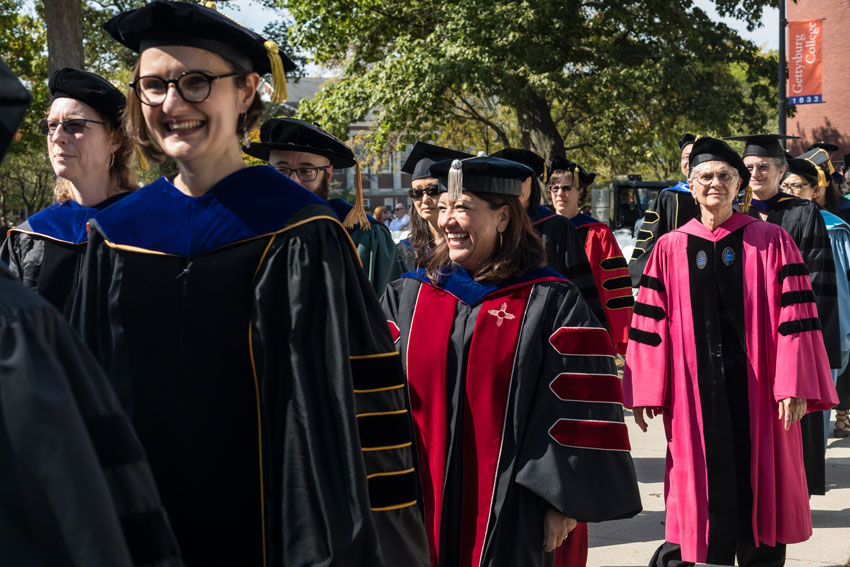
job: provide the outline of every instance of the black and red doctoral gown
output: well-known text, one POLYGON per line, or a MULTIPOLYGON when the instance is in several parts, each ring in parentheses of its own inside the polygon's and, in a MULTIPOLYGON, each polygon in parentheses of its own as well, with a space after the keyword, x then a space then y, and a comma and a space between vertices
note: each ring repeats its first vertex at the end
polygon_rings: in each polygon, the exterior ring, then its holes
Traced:
POLYGON ((377 301, 346 231, 325 202, 268 166, 245 168, 224 178, 202 196, 189 198, 163 177, 91 219, 89 247, 72 319, 108 374, 145 448, 187 565, 228 565, 427 566, 427 545, 421 517, 404 375, 377 301))
POLYGON ((69 318, 75 295, 87 242, 86 224, 95 214, 130 194, 125 192, 113 196, 92 207, 83 206, 71 200, 56 203, 33 215, 20 225, 9 230, 7 238, 0 249, 0 259, 7 264, 12 274, 27 287, 37 292, 69 318))
POLYGON ((548 507, 584 523, 634 516, 641 507, 622 408, 622 396, 609 335, 590 312, 575 286, 550 269, 540 269, 497 286, 476 282, 459 267, 438 286, 431 284, 422 268, 390 284, 382 300, 406 370, 417 439, 425 515, 433 565, 444 567, 531 567, 551 563, 553 554, 543 553, 543 515, 548 507))
MULTIPOLYGON (((766 213, 766 221, 780 226, 787 231, 798 247, 809 274, 816 301, 823 339, 831 368, 841 368, 841 349, 839 323, 838 293, 833 253, 825 223, 817 205, 813 202, 779 192, 772 198, 764 201, 753 199, 749 215, 759 219, 759 212, 766 213)), ((814 412, 805 416, 801 422, 805 463, 809 493, 823 495, 826 490, 825 467, 825 444, 822 412, 814 412)))
POLYGON ((610 227, 594 218, 584 214, 579 214, 570 219, 583 239, 585 249, 603 305, 617 354, 625 355, 633 305, 634 301, 628 267, 622 252, 610 227))
POLYGON ((19 284, 7 270, 0 266, 0 565, 34 567, 79 566, 92 567, 141 566, 182 567, 182 561, 143 449, 99 365, 59 313, 44 300, 19 284))
POLYGON ((566 218, 543 206, 539 206, 531 216, 532 226, 543 241, 546 252, 547 266, 567 278, 578 287, 581 295, 599 322, 606 326, 608 322, 584 246, 582 237, 578 233, 574 225, 566 218))

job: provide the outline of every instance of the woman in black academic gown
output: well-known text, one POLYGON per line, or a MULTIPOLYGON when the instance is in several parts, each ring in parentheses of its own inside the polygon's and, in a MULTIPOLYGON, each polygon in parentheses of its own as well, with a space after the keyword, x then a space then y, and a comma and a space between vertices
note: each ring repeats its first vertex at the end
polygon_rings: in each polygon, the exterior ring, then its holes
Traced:
POLYGON ((55 204, 31 216, 22 224, 11 230, 0 252, 0 256, 8 265, 13 275, 69 316, 87 240, 86 222, 98 212, 125 196, 136 187, 130 164, 133 153, 133 145, 121 129, 121 117, 125 104, 125 96, 106 80, 94 74, 65 67, 53 74, 47 84, 52 98, 47 117, 38 124, 47 141, 48 156, 57 179, 54 191, 55 204))
POLYGON ((436 162, 448 159, 460 159, 472 157, 471 154, 422 142, 416 142, 400 171, 411 174, 411 188, 408 193, 413 203, 410 213, 410 232, 409 237, 400 241, 397 246, 397 256, 403 268, 401 272, 412 271, 426 264, 437 244, 442 240, 443 236, 437 224, 437 204, 440 192, 437 179, 428 172, 429 167, 436 162))
POLYGON ((460 567, 533 567, 548 564, 577 523, 634 516, 641 508, 621 405, 622 399, 610 337, 592 314, 575 285, 545 265, 544 248, 520 202, 521 184, 532 172, 521 164, 489 156, 435 163, 430 170, 448 190, 439 196, 439 226, 445 237, 435 249, 427 267, 407 274, 389 285, 382 301, 391 327, 397 330, 411 393, 411 409, 416 426, 425 516, 433 565, 460 567))
POLYGON ((403 376, 388 328, 346 232, 325 201, 268 166, 247 167, 241 159, 239 138, 254 127, 263 109, 257 90, 261 74, 272 72, 276 101, 284 100, 284 71, 294 65, 275 45, 213 10, 192 3, 155 0, 136 10, 121 13, 104 25, 111 37, 140 54, 129 92, 125 127, 152 159, 174 158, 180 172, 172 179, 160 178, 90 220, 90 241, 73 321, 106 370, 143 443, 187 565, 401 565, 417 567, 427 565, 427 549, 420 515, 403 376))

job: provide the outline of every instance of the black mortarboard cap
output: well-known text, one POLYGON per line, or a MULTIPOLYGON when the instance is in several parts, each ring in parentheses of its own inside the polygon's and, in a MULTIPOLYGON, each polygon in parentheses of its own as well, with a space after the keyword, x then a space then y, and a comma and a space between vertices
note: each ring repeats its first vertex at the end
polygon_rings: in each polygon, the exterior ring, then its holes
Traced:
POLYGON ((30 102, 31 98, 28 92, 18 78, 0 57, 0 160, 1 162, 17 130, 19 124, 30 102))
POLYGON ((491 154, 489 156, 510 160, 522 164, 530 168, 537 178, 543 174, 545 167, 545 161, 540 155, 530 150, 508 147, 491 154))
POLYGON ((679 148, 680 146, 680 151, 684 149, 684 147, 695 142, 697 138, 697 136, 691 133, 684 133, 680 138, 678 142, 679 148))
POLYGON ((532 169, 515 161, 489 156, 482 156, 461 160, 457 159, 438 162, 432 165, 429 173, 440 180, 441 186, 447 190, 451 200, 460 200, 463 190, 478 193, 500 194, 520 197, 522 190, 522 182, 534 174, 532 169))
POLYGON ((328 158, 333 167, 342 169, 354 166, 355 199, 354 206, 343 221, 343 226, 350 229, 358 227, 362 230, 372 230, 365 211, 363 202, 362 181, 360 166, 353 151, 343 142, 324 130, 317 124, 291 118, 277 118, 266 121, 260 128, 260 143, 252 143, 242 148, 244 152, 254 157, 268 161, 270 152, 274 150, 304 152, 320 155, 328 158))
POLYGON ((745 141, 745 148, 740 157, 756 156, 760 157, 781 158, 785 159, 785 151, 780 143, 780 140, 791 139, 799 139, 799 136, 791 136, 767 133, 743 136, 725 137, 724 140, 737 141, 745 141))
POLYGON ((544 183, 548 183, 551 176, 554 171, 561 170, 572 172, 575 172, 578 167, 578 164, 564 157, 554 157, 549 161, 544 170, 544 183))
POLYGON ((804 177, 806 180, 815 185, 819 185, 823 179, 819 174, 820 169, 811 161, 803 158, 792 158, 787 160, 787 174, 795 174, 804 177))
POLYGON ((263 123, 260 129, 260 142, 243 147, 243 151, 247 154, 262 160, 268 161, 270 152, 274 150, 304 152, 320 155, 328 158, 333 167, 342 169, 354 166, 356 162, 355 154, 348 146, 316 124, 293 118, 274 118, 263 123))
POLYGON ((802 154, 797 158, 807 161, 817 168, 820 172, 818 179, 818 184, 822 187, 827 186, 828 182, 835 170, 830 160, 829 152, 820 147, 815 147, 802 154))
POLYGON ((823 141, 819 141, 808 147, 807 151, 819 148, 825 150, 829 154, 839 150, 839 146, 835 145, 835 144, 823 141))
POLYGON ((742 159, 728 144, 721 140, 709 137, 700 137, 694 144, 690 154, 689 165, 691 171, 699 164, 710 161, 721 161, 727 163, 736 169, 743 181, 742 187, 749 186, 750 174, 742 159))
POLYGON ((811 161, 816 166, 824 170, 827 175, 831 175, 834 171, 834 168, 831 162, 829 152, 821 147, 814 147, 797 157, 803 159, 811 161))
POLYGON ((266 39, 215 10, 212 1, 205 6, 183 1, 154 0, 140 8, 119 13, 102 26, 118 42, 139 53, 150 47, 169 45, 182 45, 200 48, 216 53, 246 69, 261 74, 272 73, 274 90, 273 101, 278 102, 286 101, 285 72, 295 70, 295 65, 289 57, 279 49, 275 42, 266 39))
POLYGON ((60 98, 70 98, 78 100, 93 108, 102 116, 116 126, 120 125, 121 118, 126 102, 125 96, 107 80, 95 74, 71 68, 64 68, 55 72, 49 79, 48 86, 51 96, 51 101, 60 98))
POLYGON ((417 142, 412 149, 408 157, 401 168, 402 172, 411 174, 413 180, 433 177, 428 171, 431 165, 437 162, 452 159, 464 159, 474 157, 470 154, 462 151, 454 150, 423 142, 417 142))
POLYGON ((580 184, 586 186, 592 184, 595 179, 597 174, 593 172, 589 172, 584 168, 581 165, 577 165, 578 176, 580 184))

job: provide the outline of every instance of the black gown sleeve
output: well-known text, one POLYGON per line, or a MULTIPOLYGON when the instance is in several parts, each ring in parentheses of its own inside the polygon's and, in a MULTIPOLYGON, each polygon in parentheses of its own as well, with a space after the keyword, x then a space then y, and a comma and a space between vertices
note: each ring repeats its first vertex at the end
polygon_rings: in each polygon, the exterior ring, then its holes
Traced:
POLYGON ((585 301, 595 317, 603 325, 608 327, 608 322, 596 284, 591 266, 586 253, 583 239, 571 221, 564 219, 568 221, 563 223, 565 236, 564 249, 564 260, 565 270, 564 275, 574 283, 578 288, 582 297, 585 301))
POLYGON ((773 217, 779 212, 779 225, 787 231, 797 245, 801 255, 808 269, 815 297, 825 345, 831 368, 841 368, 840 338, 838 318, 838 304, 835 265, 831 245, 823 218, 815 203, 794 198, 788 207, 783 210, 771 211, 767 221, 773 221, 773 217))
POLYGON ((182 566, 179 551, 161 504, 143 449, 98 365, 58 313, 42 300, 10 280, 5 270, 0 277, 0 414, 0 548, 0 565, 77 565, 109 567, 131 565, 182 566))
POLYGON ((653 207, 646 211, 644 221, 638 234, 634 249, 629 264, 629 269, 633 288, 638 288, 649 257, 658 239, 664 234, 678 228, 699 215, 699 206, 695 204, 690 194, 671 189, 660 192, 653 207))
POLYGON ((418 506, 418 475, 414 465, 411 422, 403 373, 383 312, 340 224, 318 219, 282 235, 273 243, 258 273, 252 343, 255 362, 270 425, 269 449, 272 466, 269 501, 276 508, 271 533, 283 548, 274 553, 287 560, 276 564, 425 567, 430 562, 423 522, 418 506))
POLYGON ((518 452, 516 482, 531 491, 556 510, 581 522, 596 522, 634 516, 642 509, 622 408, 622 392, 614 360, 614 348, 608 333, 599 326, 572 285, 553 307, 557 309, 551 326, 541 329, 540 342, 545 342, 535 396, 529 414, 527 430, 518 452))

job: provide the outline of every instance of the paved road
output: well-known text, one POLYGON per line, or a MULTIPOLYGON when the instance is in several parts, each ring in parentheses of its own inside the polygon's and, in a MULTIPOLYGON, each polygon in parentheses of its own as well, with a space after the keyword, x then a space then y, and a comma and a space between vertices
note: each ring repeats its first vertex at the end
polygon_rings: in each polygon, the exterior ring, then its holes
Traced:
MULTIPOLYGON (((629 425, 632 454, 636 467, 644 510, 640 515, 632 519, 591 525, 589 530, 590 544, 588 567, 619 566, 639 567, 647 565, 654 551, 664 540, 663 476, 666 450, 662 424, 659 418, 650 421, 649 431, 644 435, 634 423, 631 412, 627 411, 626 421, 629 425)), ((827 481, 829 489, 825 496, 815 496, 811 498, 814 532, 810 541, 788 546, 786 566, 791 567, 848 566, 850 559, 850 438, 840 439, 830 438, 827 453, 827 481)))

